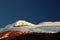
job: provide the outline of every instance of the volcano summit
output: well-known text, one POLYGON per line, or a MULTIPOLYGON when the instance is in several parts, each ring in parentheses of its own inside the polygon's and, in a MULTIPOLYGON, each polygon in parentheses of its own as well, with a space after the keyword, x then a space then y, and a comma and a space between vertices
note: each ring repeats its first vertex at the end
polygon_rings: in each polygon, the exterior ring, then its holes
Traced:
POLYGON ((52 26, 50 22, 46 23, 44 22, 36 25, 26 21, 22 20, 19 20, 15 22, 4 27, 5 28, 0 28, 0 39, 4 39, 5 40, 7 37, 8 39, 15 36, 23 35, 31 33, 56 33, 60 31, 60 26, 55 26, 56 23, 56 25, 59 25, 59 21, 58 24, 57 23, 56 21, 55 24, 53 22, 52 21, 52 26), (49 24, 48 25, 48 23, 49 23, 49 24), (47 26, 46 27, 46 25, 47 25, 47 26))

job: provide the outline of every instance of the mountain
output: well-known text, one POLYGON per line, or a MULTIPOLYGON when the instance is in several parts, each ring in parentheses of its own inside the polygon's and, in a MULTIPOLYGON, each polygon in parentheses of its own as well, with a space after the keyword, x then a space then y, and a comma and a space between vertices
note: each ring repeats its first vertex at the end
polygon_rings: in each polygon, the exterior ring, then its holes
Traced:
POLYGON ((0 40, 9 40, 17 36, 23 36, 28 34, 37 33, 41 33, 52 34, 56 33, 60 31, 60 26, 55 27, 57 26, 53 25, 55 26, 45 26, 43 25, 42 27, 40 23, 39 25, 33 24, 31 23, 23 20, 19 20, 11 24, 9 24, 3 28, 0 28, 0 40))
POLYGON ((27 26, 29 27, 34 26, 36 25, 29 22, 22 20, 18 20, 15 25, 15 27, 27 26))
MULTIPOLYGON (((47 27, 42 26, 33 24, 29 22, 23 20, 19 20, 15 22, 6 26, 5 27, 0 29, 0 32, 13 31, 17 31, 30 32, 40 32, 51 33, 55 33, 56 31, 54 30, 60 31, 56 29, 55 30, 54 28, 57 28, 55 27, 54 26, 53 29, 51 29, 52 30, 49 29, 50 27, 49 28, 47 27)), ((57 27, 58 28, 60 28, 60 27, 57 27)))

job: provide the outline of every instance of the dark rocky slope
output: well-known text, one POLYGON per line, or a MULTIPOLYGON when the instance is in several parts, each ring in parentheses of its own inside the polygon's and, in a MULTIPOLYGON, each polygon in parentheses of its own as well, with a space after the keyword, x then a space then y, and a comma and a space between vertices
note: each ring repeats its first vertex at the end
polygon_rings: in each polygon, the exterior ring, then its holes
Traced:
POLYGON ((28 34, 21 36, 17 36, 11 39, 12 40, 60 40, 60 32, 56 33, 34 33, 28 34))

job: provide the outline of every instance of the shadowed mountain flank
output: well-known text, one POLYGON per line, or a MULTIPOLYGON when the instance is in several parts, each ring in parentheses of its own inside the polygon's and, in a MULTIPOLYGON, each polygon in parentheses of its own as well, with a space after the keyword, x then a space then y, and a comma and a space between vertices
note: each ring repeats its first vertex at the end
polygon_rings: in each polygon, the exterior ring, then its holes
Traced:
POLYGON ((28 34, 21 36, 17 36, 10 40, 59 40, 60 38, 60 32, 56 33, 34 33, 28 34))

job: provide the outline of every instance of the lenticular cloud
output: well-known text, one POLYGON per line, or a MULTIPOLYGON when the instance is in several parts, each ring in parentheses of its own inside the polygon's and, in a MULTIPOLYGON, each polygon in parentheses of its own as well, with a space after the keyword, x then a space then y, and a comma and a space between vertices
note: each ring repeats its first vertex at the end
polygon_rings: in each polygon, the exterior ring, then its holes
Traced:
POLYGON ((60 22, 44 22, 37 25, 33 24, 23 20, 20 20, 16 22, 8 25, 3 28, 0 28, 0 32, 11 31, 17 31, 30 32, 39 32, 37 33, 41 32, 50 33, 55 33, 59 31, 60 31, 60 22))

